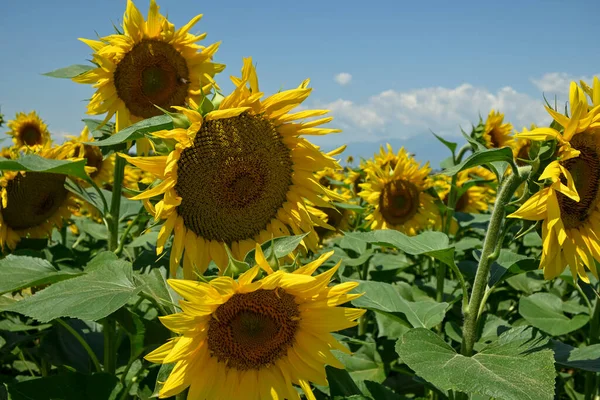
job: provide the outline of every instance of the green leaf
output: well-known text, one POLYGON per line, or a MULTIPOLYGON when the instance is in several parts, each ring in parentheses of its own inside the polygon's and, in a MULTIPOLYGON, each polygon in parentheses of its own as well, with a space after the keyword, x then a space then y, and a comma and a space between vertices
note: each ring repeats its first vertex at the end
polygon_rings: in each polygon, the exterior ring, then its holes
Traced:
POLYGON ((536 293, 526 297, 522 297, 519 302, 519 313, 533 326, 553 336, 557 336, 569 333, 577 330, 585 325, 589 320, 589 315, 581 314, 576 315, 572 318, 568 318, 563 312, 562 300, 558 297, 549 293, 536 293))
POLYGON ((512 252, 506 249, 501 249, 499 256, 491 266, 490 278, 487 285, 492 286, 501 280, 508 271, 516 265, 523 266, 523 268, 532 269, 536 268, 536 259, 512 252))
POLYGON ((124 305, 142 289, 136 286, 133 280, 131 263, 120 260, 108 263, 82 276, 54 284, 32 296, 12 304, 7 310, 20 313, 36 319, 42 322, 47 322, 60 317, 70 317, 95 321, 107 316, 124 305))
POLYGON ((364 383, 366 380, 373 381, 380 383, 384 381, 386 377, 384 369, 384 365, 377 351, 375 342, 367 342, 357 351, 350 355, 336 350, 332 352, 337 359, 344 365, 346 370, 359 389, 362 393, 366 393, 366 387, 364 383))
POLYGON ((419 327, 430 328, 440 323, 443 319, 449 304, 444 302, 440 303, 430 301, 410 302, 401 297, 394 286, 383 282, 367 281, 357 281, 360 285, 354 290, 358 293, 365 293, 361 297, 352 301, 353 306, 369 309, 375 311, 387 313, 401 313, 405 315, 408 322, 414 327, 419 327))
POLYGON ((404 398, 399 395, 395 393, 389 388, 379 383, 366 380, 368 381, 363 382, 374 399, 381 400, 401 400, 404 398))
POLYGON ((530 327, 520 327, 504 333, 499 337, 498 341, 486 347, 479 353, 471 357, 466 357, 458 353, 436 334, 424 328, 413 329, 402 336, 396 344, 396 350, 402 360, 421 377, 436 386, 444 390, 452 390, 483 395, 506 400, 542 400, 554 398, 554 381, 555 377, 554 358, 551 350, 546 348, 547 340, 535 335, 530 327))
POLYGON ((69 272, 63 272, 58 270, 47 261, 43 259, 25 256, 8 255, 4 259, 0 260, 0 294, 14 291, 26 288, 44 285, 64 280, 74 278, 80 274, 69 272))
POLYGON ((555 355, 555 359, 558 364, 570 368, 576 368, 593 372, 600 372, 600 344, 598 344, 576 348, 561 342, 552 340, 552 345, 555 355))
POLYGON ((64 372, 60 375, 51 376, 42 378, 32 379, 21 382, 8 385, 8 391, 12 400, 79 400, 83 399, 90 400, 105 400, 111 398, 111 393, 118 383, 118 379, 114 375, 105 373, 98 373, 91 375, 80 374, 79 373, 64 372))
POLYGON ((148 274, 140 275, 135 275, 137 279, 138 277, 143 283, 142 291, 150 296, 158 303, 165 307, 170 314, 177 312, 173 304, 174 301, 170 293, 164 276, 158 268, 153 268, 148 274))
POLYGON ((513 162, 513 156, 512 149, 508 147, 497 149, 487 149, 475 152, 468 158, 456 166, 449 168, 441 172, 446 175, 451 176, 455 175, 465 169, 477 166, 494 162, 513 162))
POLYGON ((149 118, 132 125, 127 128, 120 131, 106 139, 90 142, 86 142, 85 144, 102 147, 103 146, 112 146, 134 140, 143 138, 146 134, 162 130, 168 130, 173 128, 173 121, 171 117, 167 115, 161 115, 149 118))
POLYGON ((432 132, 433 135, 443 144, 454 154, 456 150, 457 146, 457 143, 448 141, 443 138, 432 132))
POLYGON ((348 372, 348 371, 342 369, 338 369, 330 366, 326 366, 326 370, 327 380, 329 384, 330 393, 331 397, 339 396, 343 396, 345 397, 355 395, 362 395, 360 390, 348 372))
POLYGON ((429 255, 450 266, 454 265, 454 247, 449 244, 448 236, 441 232, 426 231, 416 236, 408 236, 400 232, 393 230, 378 230, 369 232, 358 232, 346 233, 345 237, 364 241, 368 243, 384 246, 391 246, 403 251, 408 254, 417 255, 429 255))
MULTIPOLYGON (((308 233, 300 235, 290 236, 275 238, 272 240, 267 241, 261 244, 262 251, 267 259, 271 256, 273 251, 275 255, 278 259, 288 255, 294 251, 308 233)), ((245 256, 244 261, 246 263, 251 267, 255 265, 255 249, 251 249, 245 256)))
POLYGON ((90 70, 97 68, 98 67, 91 65, 87 65, 76 64, 66 67, 60 68, 50 72, 44 73, 41 75, 57 78, 63 78, 70 79, 82 74, 90 70))
POLYGON ((170 375, 176 364, 177 363, 170 363, 168 364, 162 364, 157 375, 155 389, 151 397, 152 398, 157 398, 160 391, 164 385, 164 384, 170 375))
MULTIPOLYGON (((102 200, 99 193, 93 188, 84 188, 82 187, 72 180, 67 178, 65 184, 65 188, 73 193, 93 206, 104 216, 108 209, 105 210, 104 202, 102 200)), ((110 203, 106 202, 107 206, 110 203)), ((101 192, 103 191, 101 188, 101 192)))
POLYGON ((49 159, 33 154, 26 154, 14 160, 0 157, 0 170, 22 171, 41 172, 63 174, 77 177, 85 180, 89 180, 89 178, 85 171, 86 160, 74 161, 49 159))

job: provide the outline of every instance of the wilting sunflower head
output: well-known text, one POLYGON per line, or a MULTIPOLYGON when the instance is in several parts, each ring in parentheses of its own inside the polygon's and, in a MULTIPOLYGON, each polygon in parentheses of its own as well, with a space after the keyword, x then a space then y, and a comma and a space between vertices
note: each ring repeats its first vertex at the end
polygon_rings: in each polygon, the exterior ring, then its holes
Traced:
POLYGON ((63 157, 68 158, 82 158, 86 159, 86 172, 99 186, 112 183, 115 158, 114 154, 104 157, 99 147, 84 143, 95 141, 91 135, 87 126, 85 126, 82 131, 79 137, 69 136, 69 140, 63 145, 64 151, 63 157))
POLYGON ((15 119, 8 122, 8 126, 9 130, 7 134, 12 136, 16 147, 20 148, 24 146, 30 146, 28 147, 39 146, 44 147, 50 144, 51 141, 49 132, 47 126, 37 114, 34 110, 28 114, 23 113, 21 112, 17 113, 15 119))
POLYGON ((358 285, 355 281, 329 286, 330 281, 340 264, 314 277, 315 270, 334 253, 330 252, 291 273, 280 271, 273 272, 264 259, 261 248, 256 245, 257 265, 243 274, 236 280, 229 277, 219 277, 207 283, 185 280, 168 280, 169 285, 185 299, 180 301, 181 313, 160 317, 162 324, 180 335, 144 357, 154 363, 175 363, 175 367, 159 392, 161 398, 172 396, 189 387, 188 399, 234 399, 242 392, 246 400, 283 399, 301 399, 294 385, 300 386, 308 399, 314 399, 309 382, 327 386, 325 364, 338 368, 345 368, 330 352, 334 349, 349 353, 347 349, 332 336, 331 332, 353 327, 365 310, 338 306, 361 296, 348 293, 358 285), (261 268, 269 274, 257 280, 261 268))
MULTIPOLYGON (((72 210, 77 209, 77 204, 74 196, 64 187, 66 175, 40 172, 3 171, 0 177, 1 196, 0 211, 0 248, 6 247, 14 249, 20 240, 25 237, 42 238, 50 235, 54 227, 60 228, 71 214, 72 210)), ((59 154, 65 152, 59 147, 52 149, 39 149, 34 153, 46 158, 60 158, 59 154)))
MULTIPOLYGON (((219 43, 204 47, 197 44, 206 34, 194 35, 188 32, 203 17, 199 14, 178 30, 161 14, 155 1, 151 0, 147 19, 146 21, 131 0, 128 0, 126 10, 123 18, 122 33, 112 35, 95 40, 80 39, 94 50, 93 61, 99 66, 72 79, 76 82, 94 85, 97 90, 88 105, 88 114, 107 114, 106 121, 116 113, 116 127, 117 132, 137 121, 163 114, 156 106, 169 111, 173 106, 183 106, 190 104, 195 108, 203 94, 208 94, 214 85, 213 77, 224 69, 225 65, 212 63, 212 58, 218 49, 219 43)), ((138 141, 137 146, 147 151, 147 142, 138 141)))
POLYGON ((227 265, 226 244, 236 258, 241 260, 257 242, 262 243, 276 237, 306 233, 303 244, 314 249, 319 241, 312 225, 323 225, 322 221, 307 209, 305 199, 317 206, 329 206, 328 199, 342 200, 338 194, 322 186, 314 177, 313 172, 326 168, 339 168, 337 161, 300 136, 305 134, 322 135, 339 131, 318 126, 333 120, 329 117, 303 122, 297 120, 325 115, 328 110, 307 110, 294 113, 288 113, 307 98, 311 90, 307 88, 308 81, 303 82, 298 88, 277 93, 263 100, 255 70, 249 58, 244 60, 241 78, 232 78, 236 88, 231 94, 223 99, 218 110, 207 113, 204 117, 195 111, 179 108, 189 119, 191 125, 186 129, 176 129, 154 133, 157 138, 176 140, 175 150, 165 156, 128 158, 131 163, 161 179, 161 183, 132 199, 147 199, 159 195, 163 197, 152 208, 156 219, 166 219, 158 238, 157 251, 162 252, 165 243, 171 232, 175 233, 171 256, 172 274, 183 259, 184 275, 187 279, 203 273, 212 259, 222 272, 227 265))
POLYGON ((545 279, 552 279, 561 274, 568 264, 574 278, 578 277, 589 283, 586 267, 598 278, 595 260, 600 261, 600 248, 597 234, 600 228, 600 107, 590 108, 583 90, 573 82, 570 89, 570 118, 546 107, 556 122, 565 128, 562 133, 552 128, 539 128, 516 135, 519 137, 532 140, 556 140, 559 146, 558 159, 550 163, 540 176, 540 180, 546 183, 546 187, 535 194, 516 211, 511 217, 542 221, 543 249, 540 266, 544 271, 545 279))
POLYGON ((391 169, 391 163, 387 163, 381 168, 377 161, 368 163, 365 167, 366 175, 365 183, 360 184, 361 190, 359 194, 373 209, 372 213, 367 216, 366 220, 371 221, 371 229, 395 229, 409 235, 416 235, 420 230, 439 225, 441 221, 438 208, 433 197, 425 191, 434 184, 429 176, 431 170, 428 163, 422 166, 402 148, 394 158, 395 168, 391 169))
POLYGON ((487 148, 501 148, 507 146, 511 147, 513 140, 512 134, 513 126, 509 123, 503 123, 504 118, 504 114, 491 110, 485 123, 485 129, 483 133, 483 138, 487 148))

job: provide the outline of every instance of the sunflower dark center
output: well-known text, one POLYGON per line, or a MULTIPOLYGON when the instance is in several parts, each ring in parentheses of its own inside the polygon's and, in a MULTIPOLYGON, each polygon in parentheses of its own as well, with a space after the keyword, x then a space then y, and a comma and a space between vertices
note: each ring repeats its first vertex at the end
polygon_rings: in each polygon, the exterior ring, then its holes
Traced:
POLYGON ((285 356, 289 347, 293 345, 299 324, 300 312, 292 294, 286 293, 281 287, 273 290, 260 289, 253 292, 233 295, 227 302, 218 307, 210 321, 207 336, 208 348, 212 357, 216 357, 219 362, 226 363, 228 367, 243 371, 268 366, 280 358, 285 356))
POLYGON ((286 200, 286 195, 292 182, 291 177, 293 164, 290 150, 282 141, 280 136, 271 122, 259 116, 252 116, 245 113, 238 116, 225 119, 205 121, 196 136, 192 147, 183 150, 177 165, 177 182, 174 189, 182 199, 177 211, 183 218, 186 227, 205 239, 222 241, 226 243, 252 238, 267 226, 286 200))
POLYGON ((417 213, 419 206, 419 190, 413 183, 403 180, 396 180, 385 185, 382 191, 380 199, 380 210, 384 219, 388 224, 397 225, 402 225, 412 218, 417 213))
MULTIPOLYGON (((574 136, 570 145, 581 153, 578 157, 566 160, 562 164, 570 173, 573 178, 576 189, 580 197, 580 201, 577 202, 559 192, 557 194, 562 220, 566 229, 577 228, 584 223, 595 208, 598 203, 599 197, 600 173, 600 160, 599 149, 595 144, 594 136, 583 133, 574 136)), ((566 184, 566 179, 561 176, 561 180, 566 184)))
POLYGON ((123 101, 130 112, 137 117, 148 118, 153 116, 162 115, 161 111, 153 105, 157 105, 164 109, 169 109, 173 106, 184 106, 187 97, 189 86, 189 72, 186 60, 171 44, 158 40, 144 39, 133 47, 123 58, 117 66, 114 75, 114 83, 119 98, 123 101))
POLYGON ((517 154, 516 159, 517 157, 516 164, 519 166, 523 166, 527 165, 527 163, 519 159, 525 160, 529 160, 529 157, 530 143, 526 144, 522 145, 517 154))
POLYGON ((32 146, 42 144, 43 139, 42 134, 38 127, 34 125, 25 125, 22 129, 20 133, 21 140, 28 146, 32 146))
POLYGON ((498 128, 493 128, 489 133, 492 145, 492 148, 499 148, 503 145, 502 136, 502 132, 497 129, 498 128))
POLYGON ((22 230, 39 226, 50 218, 58 209, 63 204, 68 192, 64 187, 65 179, 66 175, 58 174, 31 172, 27 172, 25 176, 19 174, 13 179, 9 181, 6 188, 7 192, 7 207, 0 210, 5 223, 14 230, 22 230))

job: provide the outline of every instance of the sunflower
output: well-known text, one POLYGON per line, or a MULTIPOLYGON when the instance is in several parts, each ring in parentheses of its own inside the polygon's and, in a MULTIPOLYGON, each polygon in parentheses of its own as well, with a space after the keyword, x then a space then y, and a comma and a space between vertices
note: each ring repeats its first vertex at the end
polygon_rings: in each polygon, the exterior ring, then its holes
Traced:
POLYGON ((86 171, 92 180, 100 186, 107 183, 112 183, 114 170, 115 158, 114 154, 104 157, 99 147, 91 145, 85 144, 87 142, 93 142, 94 138, 90 134, 88 127, 85 125, 79 137, 69 136, 70 140, 64 144, 64 156, 70 158, 82 158, 86 159, 86 171))
POLYGON ((319 266, 334 253, 330 252, 291 273, 280 271, 273 272, 262 252, 261 247, 256 245, 257 265, 241 275, 237 281, 229 277, 219 277, 207 283, 185 280, 168 280, 169 285, 186 300, 180 300, 181 313, 160 317, 162 323, 169 329, 181 335, 145 356, 146 360, 156 363, 177 363, 158 394, 162 398, 173 396, 189 387, 188 399, 226 399, 242 397, 247 400, 282 399, 301 399, 293 384, 300 386, 308 399, 315 399, 309 384, 327 385, 325 364, 342 369, 343 365, 330 353, 333 349, 348 353, 350 352, 332 336, 332 332, 356 326, 356 321, 366 310, 337 306, 362 296, 348 293, 357 286, 357 282, 347 282, 333 286, 327 286, 340 264, 316 276, 311 276, 319 266), (255 280, 261 268, 268 273, 264 278, 255 280))
POLYGON ((421 167, 414 158, 408 155, 404 148, 401 148, 394 159, 381 166, 375 161, 368 162, 364 168, 367 174, 365 183, 360 184, 361 189, 360 196, 373 207, 373 212, 366 217, 366 221, 371 221, 371 229, 394 229, 409 235, 415 235, 420 231, 427 228, 440 225, 441 221, 438 208, 433 197, 425 191, 433 185, 432 179, 428 176, 431 170, 428 163, 421 167), (390 165, 395 165, 393 169, 390 165))
MULTIPOLYGON (((528 164, 524 160, 530 160, 529 152, 531 147, 531 140, 519 137, 515 137, 515 138, 511 146, 513 151, 513 155, 518 166, 523 166, 528 164)), ((521 133, 524 134, 532 130, 537 129, 537 127, 535 124, 531 124, 530 130, 524 127, 521 133)))
POLYGON ((159 195, 164 195, 153 210, 156 219, 167 219, 159 234, 157 250, 160 254, 168 237, 174 231, 174 242, 171 251, 171 271, 173 275, 183 256, 184 277, 188 279, 194 276, 193 263, 200 274, 204 272, 212 259, 222 272, 227 264, 226 245, 230 247, 234 256, 240 260, 258 242, 262 243, 274 237, 308 233, 303 242, 309 249, 316 249, 318 239, 312 225, 326 225, 306 208, 305 198, 316 206, 329 206, 320 194, 334 200, 341 200, 340 196, 319 184, 312 173, 323 168, 340 168, 337 162, 299 135, 306 134, 324 135, 340 130, 317 127, 331 121, 329 117, 302 123, 292 121, 326 114, 328 110, 308 110, 287 114, 309 96, 308 79, 296 89, 280 92, 263 100, 258 88, 258 79, 249 57, 244 62, 241 79, 231 78, 237 88, 221 102, 219 110, 211 111, 203 117, 196 111, 179 108, 191 122, 190 128, 156 132, 155 137, 176 140, 175 150, 166 156, 127 158, 131 163, 161 179, 161 183, 132 199, 147 199, 159 195))
MULTIPOLYGON (((477 213, 488 212, 490 205, 494 204, 496 191, 490 186, 488 182, 478 183, 472 182, 477 180, 492 181, 496 180, 495 174, 485 168, 479 166, 464 170, 458 173, 457 180, 457 187, 462 193, 458 198, 455 205, 455 211, 466 213, 477 213), (464 190, 466 184, 470 185, 464 190)), ((441 200, 448 205, 448 197, 451 186, 451 177, 440 174, 433 177, 434 182, 434 186, 441 200)))
MULTIPOLYGON (((211 62, 213 56, 219 48, 219 42, 206 47, 197 45, 207 34, 193 35, 188 32, 203 16, 198 14, 178 30, 161 14, 155 1, 151 0, 148 17, 146 21, 131 0, 128 0, 122 26, 123 32, 96 40, 80 39, 93 49, 93 61, 98 67, 73 78, 76 83, 92 84, 97 90, 88 104, 88 114, 107 114, 106 122, 116 113, 116 128, 117 132, 138 121, 163 114, 156 106, 168 110, 172 107, 190 104, 195 108, 203 95, 209 93, 214 84, 213 76, 223 70, 226 66, 211 62)), ((149 141, 139 140, 135 143, 139 154, 146 154, 149 150, 149 141)))
MULTIPOLYGON (((322 238, 338 231, 345 231, 349 229, 355 216, 351 210, 342 208, 337 208, 331 207, 315 207, 321 214, 321 219, 329 225, 329 228, 318 226, 315 228, 318 235, 322 238)), ((356 203, 353 192, 343 183, 345 176, 343 169, 338 169, 326 168, 315 173, 315 178, 322 186, 334 191, 340 195, 342 199, 342 203, 349 204, 356 203)), ((331 156, 333 154, 327 153, 331 156)))
POLYGON ((550 184, 532 196, 514 213, 508 217, 542 221, 542 231, 543 247, 540 264, 546 279, 552 279, 561 274, 568 265, 574 278, 578 276, 584 281, 589 282, 585 267, 598 277, 595 260, 600 261, 600 162, 600 105, 590 109, 588 102, 582 89, 572 81, 569 94, 570 118, 548 107, 546 109, 557 123, 565 129, 562 133, 552 128, 539 128, 519 134, 516 137, 533 140, 556 140, 559 146, 558 159, 551 162, 541 174, 540 179, 550 184))
MULTIPOLYGON (((66 175, 60 174, 37 172, 2 171, 0 178, 1 195, 0 214, 0 249, 8 248, 14 249, 20 240, 25 237, 42 238, 50 235, 54 227, 60 228, 70 216, 72 211, 78 208, 75 196, 64 187, 66 175)), ((64 152, 62 147, 52 149, 48 148, 39 150, 33 153, 46 158, 55 159, 61 159, 64 152)))
POLYGON ((20 112, 16 114, 16 119, 8 121, 8 126, 9 130, 7 134, 13 136, 13 141, 17 147, 30 146, 41 146, 43 147, 51 143, 51 138, 47 126, 34 110, 28 114, 20 112))
POLYGON ((483 138, 487 148, 501 148, 507 146, 512 147, 514 139, 512 135, 513 126, 509 123, 503 123, 504 114, 491 110, 485 123, 485 129, 483 133, 483 138))

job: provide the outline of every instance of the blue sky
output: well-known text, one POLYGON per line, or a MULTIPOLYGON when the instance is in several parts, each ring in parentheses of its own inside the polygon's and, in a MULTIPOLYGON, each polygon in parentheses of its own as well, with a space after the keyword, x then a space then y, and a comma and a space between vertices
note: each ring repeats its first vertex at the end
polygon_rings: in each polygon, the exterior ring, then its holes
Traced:
MULTIPOLYGON (((304 78, 311 78, 312 96, 303 104, 307 107, 329 107, 336 120, 330 126, 343 128, 344 133, 312 139, 326 150, 347 142, 347 155, 369 157, 387 140, 397 149, 403 145, 421 160, 430 160, 434 167, 445 155, 445 148, 434 139, 429 130, 459 140, 459 125, 468 128, 493 107, 505 112, 508 120, 519 129, 531 123, 548 123, 542 104, 542 94, 564 101, 569 79, 590 78, 600 70, 600 52, 593 47, 594 25, 584 20, 585 15, 595 9, 593 1, 572 3, 554 0, 514 2, 446 1, 413 2, 395 1, 360 2, 356 1, 227 1, 158 0, 162 10, 178 28, 196 14, 205 14, 193 31, 209 33, 204 45, 219 41, 223 42, 214 60, 227 64, 227 70, 216 79, 226 93, 232 88, 228 76, 239 75, 243 57, 252 56, 257 66, 261 88, 267 95, 280 89, 296 87, 304 78)), ((58 142, 66 134, 79 134, 86 102, 93 92, 90 86, 42 76, 41 73, 89 59, 90 49, 78 40, 112 33, 111 21, 119 25, 125 8, 125 0, 84 1, 78 0, 21 0, 4 3, 0 17, 0 37, 3 60, 0 64, 0 105, 6 118, 12 119, 17 111, 38 110, 58 142)), ((146 16, 148 1, 136 1, 138 7, 146 16)))

